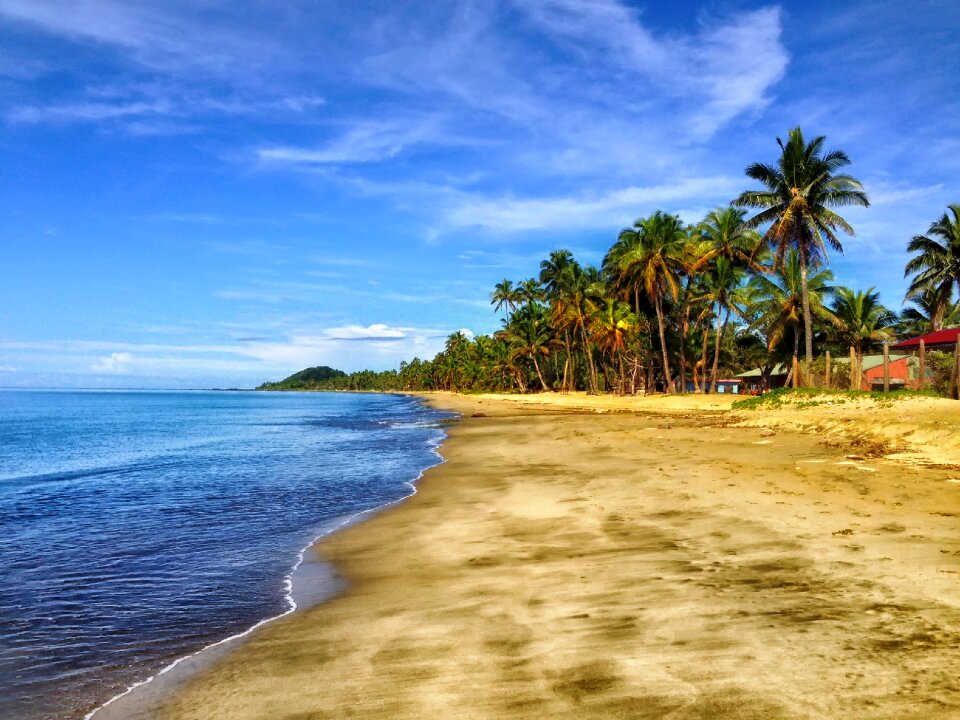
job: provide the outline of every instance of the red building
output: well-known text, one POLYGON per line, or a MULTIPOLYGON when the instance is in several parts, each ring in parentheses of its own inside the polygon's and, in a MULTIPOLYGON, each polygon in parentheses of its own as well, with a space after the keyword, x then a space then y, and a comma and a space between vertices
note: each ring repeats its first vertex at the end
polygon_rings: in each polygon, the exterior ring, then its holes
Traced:
MULTIPOLYGON (((890 354, 888 366, 890 389, 919 389, 919 380, 917 360, 911 356, 890 354)), ((862 357, 861 369, 862 373, 861 390, 883 390, 884 374, 883 355, 868 355, 862 357)))
POLYGON ((936 350, 948 352, 952 352, 956 346, 958 336, 960 336, 960 327, 941 330, 921 336, 903 341, 891 346, 891 350, 898 350, 914 353, 919 351, 920 341, 924 342, 926 350, 936 350))

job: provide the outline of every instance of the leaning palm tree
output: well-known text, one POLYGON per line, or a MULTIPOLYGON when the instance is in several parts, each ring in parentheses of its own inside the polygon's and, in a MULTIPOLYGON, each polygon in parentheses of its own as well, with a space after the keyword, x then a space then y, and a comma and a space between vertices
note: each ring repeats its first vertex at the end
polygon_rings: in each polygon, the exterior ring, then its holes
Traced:
POLYGON ((825 138, 820 135, 807 144, 800 128, 790 130, 787 143, 777 138, 781 154, 776 166, 756 162, 746 168, 746 175, 765 186, 764 190, 745 191, 734 202, 734 206, 761 208, 759 213, 746 222, 749 227, 769 226, 763 237, 773 246, 775 265, 781 265, 790 249, 797 250, 801 275, 802 313, 805 341, 805 359, 808 369, 813 360, 813 316, 811 307, 808 277, 810 269, 820 265, 827 260, 827 245, 837 252, 843 253, 837 230, 853 235, 854 231, 847 221, 829 208, 844 206, 869 206, 869 201, 861 183, 849 174, 836 174, 839 169, 851 164, 848 156, 841 150, 824 151, 825 138))
POLYGON ((890 339, 892 335, 891 329, 897 318, 895 314, 879 303, 879 293, 872 287, 865 291, 854 291, 849 288, 840 286, 833 289, 834 298, 831 304, 836 321, 834 332, 836 337, 844 346, 853 346, 858 364, 862 363, 863 347, 890 339))
POLYGON ((934 311, 931 317, 933 330, 942 329, 946 310, 953 298, 955 290, 960 289, 960 204, 948 205, 952 218, 946 213, 929 227, 928 235, 920 235, 913 237, 908 246, 908 252, 917 253, 906 265, 905 276, 915 274, 907 293, 908 299, 926 289, 934 289, 936 293, 936 301, 934 311))
POLYGON ((924 335, 940 329, 952 327, 960 325, 960 301, 949 302, 944 308, 939 290, 935 287, 928 287, 908 297, 913 306, 905 309, 901 312, 897 328, 898 335, 915 336, 924 335))
POLYGON ((679 294, 681 274, 683 270, 682 253, 688 236, 685 228, 679 217, 658 211, 649 217, 638 219, 632 228, 620 232, 620 242, 629 247, 618 259, 617 271, 638 288, 642 289, 654 306, 658 324, 664 375, 665 391, 672 394, 670 365, 666 340, 663 305, 665 299, 677 300, 679 294))

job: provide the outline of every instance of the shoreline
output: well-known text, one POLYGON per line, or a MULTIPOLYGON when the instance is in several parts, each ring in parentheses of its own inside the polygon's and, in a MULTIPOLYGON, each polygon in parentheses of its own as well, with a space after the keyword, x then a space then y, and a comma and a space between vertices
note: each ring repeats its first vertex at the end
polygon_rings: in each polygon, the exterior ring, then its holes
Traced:
POLYGON ((447 463, 426 471, 417 497, 322 541, 317 548, 351 583, 343 595, 265 627, 170 699, 159 718, 264 717, 265 708, 281 702, 295 718, 339 717, 347 707, 361 717, 437 717, 457 711, 464 717, 525 717, 525 710, 551 716, 602 716, 631 708, 689 713, 677 717, 712 717, 723 707, 744 717, 920 717, 935 707, 960 711, 960 689, 944 678, 960 666, 953 648, 960 637, 960 601, 955 584, 960 546, 944 509, 960 510, 960 486, 950 484, 949 469, 904 468, 902 462, 873 459, 852 461, 809 436, 778 432, 773 439, 756 428, 730 427, 678 414, 627 414, 608 408, 546 408, 494 398, 417 394, 428 403, 463 415, 442 445, 447 463), (764 687, 790 688, 787 679, 825 662, 807 640, 812 628, 825 635, 816 645, 860 644, 879 632, 861 619, 877 616, 889 634, 932 662, 896 664, 874 651, 814 674, 821 685, 841 669, 882 669, 882 682, 825 693, 813 687, 769 697, 764 687), (655 567, 658 573, 625 574, 639 594, 652 594, 658 602, 639 608, 618 584, 583 578, 593 599, 609 609, 538 617, 544 610, 575 609, 581 599, 566 589, 589 556, 616 577, 632 564, 655 567), (754 672, 738 672, 721 683, 693 680, 731 646, 754 672), (770 654, 758 641, 779 641, 758 619, 791 618, 782 628, 802 651, 770 654), (687 669, 646 688, 633 670, 669 659, 687 669), (755 478, 736 472, 720 478, 711 463, 736 467, 759 462, 755 478), (644 478, 631 467, 638 453, 668 479, 644 478), (706 623, 730 591, 737 597, 723 622, 706 623), (905 676, 908 698, 899 696, 888 680, 892 670, 905 676), (906 472, 922 490, 909 489, 918 508, 909 508, 901 481, 906 472), (596 616, 610 615, 596 628, 571 635, 564 624, 592 626, 596 616), (560 550, 567 523, 580 527, 565 552, 560 550), (565 669, 552 667, 556 655, 584 661, 565 669), (674 557, 690 551, 691 537, 700 538, 693 559, 674 557), (768 457, 769 445, 785 448, 786 458, 768 457), (757 555, 744 569, 729 557, 757 555), (697 445, 697 453, 680 451, 674 440, 697 445), (523 677, 503 676, 505 662, 516 667, 523 677), (682 603, 675 593, 694 589, 696 598, 682 603), (505 622, 512 629, 475 642, 505 622), (928 626, 920 629, 909 608, 916 607, 928 626), (618 449, 609 437, 640 441, 618 449), (492 532, 488 525, 506 522, 511 532, 492 532), (567 578, 560 586, 544 579, 559 572, 567 578), (524 437, 527 453, 514 438, 498 437, 512 432, 524 437), (813 513, 837 515, 826 527, 813 513), (603 447, 595 468, 583 462, 603 447), (444 639, 463 635, 464 650, 444 639), (721 581, 705 584, 706 573, 720 573, 721 581), (463 667, 465 654, 484 671, 463 667), (714 442, 728 443, 713 458, 714 442), (751 706, 766 714, 742 714, 751 706))
POLYGON ((137 681, 84 715, 83 720, 145 720, 154 717, 165 701, 163 696, 178 692, 196 676, 225 657, 236 645, 264 627, 303 609, 322 604, 344 592, 344 583, 339 579, 336 568, 322 559, 316 552, 316 546, 327 537, 363 522, 367 516, 373 516, 394 506, 399 505, 417 494, 417 485, 429 470, 446 462, 439 450, 448 435, 444 432, 443 437, 429 448, 437 459, 435 463, 422 469, 415 478, 403 482, 411 489, 408 494, 383 504, 353 513, 328 525, 297 553, 294 563, 282 580, 283 598, 288 607, 283 612, 260 620, 249 627, 175 659, 145 679, 137 681), (340 586, 317 594, 308 602, 298 601, 294 583, 297 573, 308 566, 328 570, 328 581, 340 586))

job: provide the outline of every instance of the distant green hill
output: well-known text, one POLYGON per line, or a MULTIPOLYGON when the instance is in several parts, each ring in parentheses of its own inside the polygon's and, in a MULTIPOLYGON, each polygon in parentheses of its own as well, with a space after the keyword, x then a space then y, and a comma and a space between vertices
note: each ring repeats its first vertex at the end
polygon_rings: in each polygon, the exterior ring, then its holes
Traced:
POLYGON ((278 382, 265 382, 255 389, 260 390, 316 390, 333 389, 342 384, 343 380, 348 377, 345 372, 326 366, 318 366, 304 369, 278 382))

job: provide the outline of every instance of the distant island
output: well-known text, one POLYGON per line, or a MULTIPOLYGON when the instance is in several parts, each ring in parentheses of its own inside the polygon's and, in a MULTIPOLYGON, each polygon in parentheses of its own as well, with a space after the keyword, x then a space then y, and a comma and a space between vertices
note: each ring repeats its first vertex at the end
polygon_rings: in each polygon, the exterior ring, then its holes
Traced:
POLYGON ((265 382, 258 386, 256 390, 324 390, 343 389, 339 386, 349 376, 343 371, 325 366, 307 368, 293 374, 278 382, 265 382))

